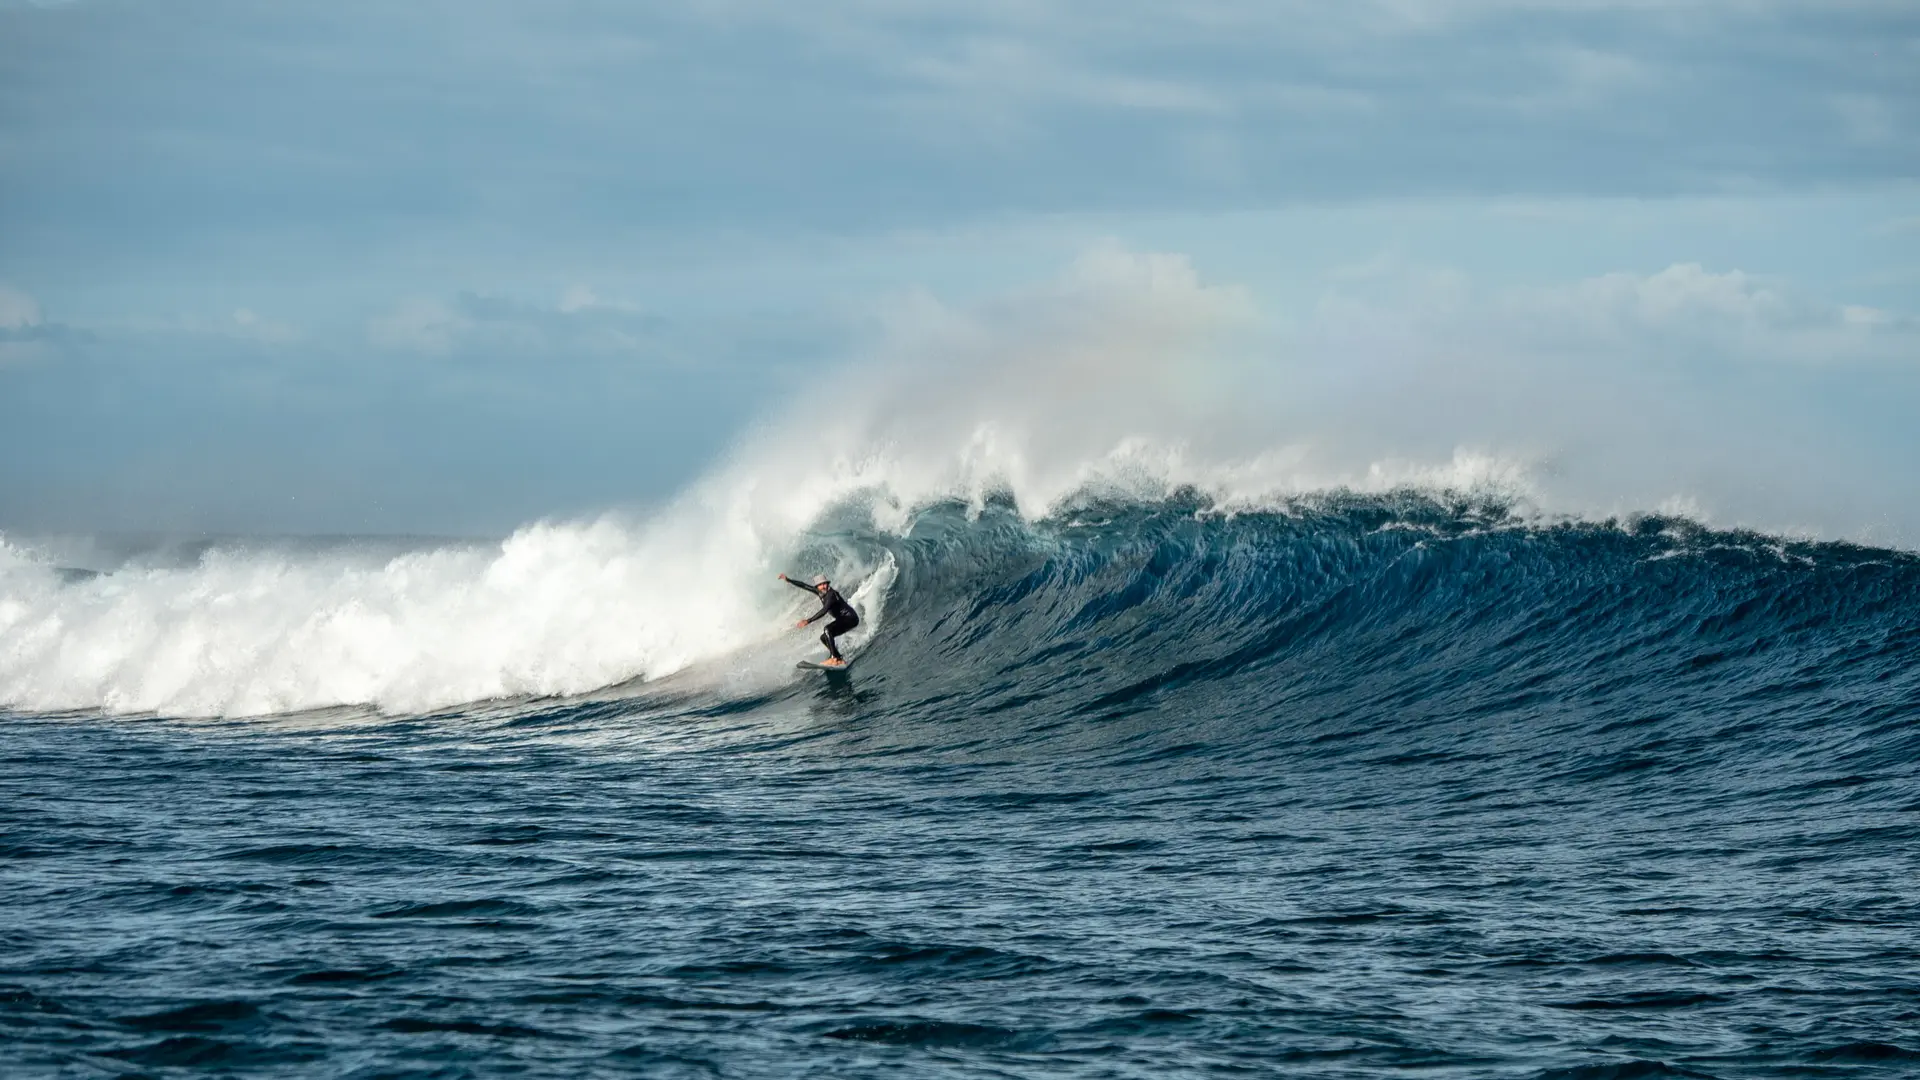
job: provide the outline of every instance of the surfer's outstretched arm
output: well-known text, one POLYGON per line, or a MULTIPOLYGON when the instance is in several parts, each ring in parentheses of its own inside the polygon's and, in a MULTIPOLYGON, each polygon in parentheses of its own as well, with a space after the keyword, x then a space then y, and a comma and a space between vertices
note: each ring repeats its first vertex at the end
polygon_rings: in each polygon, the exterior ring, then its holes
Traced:
MULTIPOLYGON (((814 596, 819 595, 815 587, 792 579, 781 572, 779 579, 814 596)), ((821 610, 812 616, 798 623, 797 626, 804 627, 809 625, 826 615, 830 609, 824 605, 821 610)))

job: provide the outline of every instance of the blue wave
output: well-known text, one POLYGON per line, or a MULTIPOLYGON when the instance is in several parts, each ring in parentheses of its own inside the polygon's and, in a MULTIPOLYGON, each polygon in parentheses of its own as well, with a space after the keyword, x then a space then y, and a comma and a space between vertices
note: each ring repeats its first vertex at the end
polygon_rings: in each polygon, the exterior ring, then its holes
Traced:
MULTIPOLYGON (((1677 517, 1539 525, 1491 503, 1407 496, 1320 498, 1279 513, 1218 513, 1202 498, 1149 505, 1091 505, 1037 524, 1000 505, 975 515, 954 504, 924 511, 901 540, 852 529, 826 532, 821 546, 899 565, 884 624, 861 662, 862 683, 906 699, 898 714, 962 723, 967 737, 1014 741, 1067 737, 1077 725, 1159 722, 1191 752, 1243 758, 1283 748, 1291 757, 1346 738, 1391 739, 1408 761, 1457 759, 1463 734, 1499 730, 1550 753, 1544 769, 1565 781, 1670 768, 1683 761, 1672 744, 1636 754, 1657 732, 1698 742, 1692 754, 1771 753, 1838 723, 1863 733, 1911 716, 1920 696, 1920 559, 1908 553, 1709 529, 1677 517)), ((1833 759, 1870 772, 1897 746, 1833 759)))

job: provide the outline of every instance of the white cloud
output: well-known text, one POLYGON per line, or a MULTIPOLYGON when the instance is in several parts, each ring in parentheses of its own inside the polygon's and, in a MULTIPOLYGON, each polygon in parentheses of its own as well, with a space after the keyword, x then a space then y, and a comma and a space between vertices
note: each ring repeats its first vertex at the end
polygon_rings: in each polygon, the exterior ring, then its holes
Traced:
POLYGON ((1319 309, 1273 350, 1306 361, 1273 378, 1296 396, 1295 424, 1356 453, 1387 447, 1412 460, 1432 460, 1452 447, 1482 448, 1530 463, 1542 504, 1601 515, 1680 507, 1692 516, 1775 531, 1792 527, 1883 542, 1920 543, 1920 516, 1910 498, 1916 446, 1908 423, 1920 388, 1920 321, 1898 311, 1830 301, 1781 279, 1681 262, 1652 272, 1619 272, 1548 284, 1496 286, 1455 273, 1382 258, 1331 281, 1319 309))
POLYGON ((162 337, 215 338, 269 345, 288 345, 301 341, 303 337, 301 330, 293 324, 263 315, 248 307, 238 307, 223 315, 182 312, 160 317, 146 316, 107 319, 89 324, 84 330, 114 338, 154 336, 162 337))
POLYGON ((368 326, 368 338, 377 346, 396 350, 442 356, 451 351, 473 326, 472 321, 442 302, 426 298, 407 298, 387 313, 371 320, 368 326))
POLYGON ((1879 309, 1861 305, 1846 305, 1840 310, 1843 323, 1854 326, 1868 326, 1873 327, 1894 325, 1898 320, 1892 313, 1879 309))
POLYGON ((568 288, 561 297, 558 308, 563 313, 569 314, 601 306, 601 298, 589 287, 576 284, 568 288))
POLYGON ((560 296, 556 310, 563 315, 578 315, 586 313, 637 313, 640 309, 635 305, 626 301, 604 297, 591 287, 577 283, 568 287, 560 296))
POLYGON ((233 310, 227 326, 222 328, 227 335, 272 344, 284 344, 299 340, 299 331, 292 325, 261 316, 252 310, 244 307, 233 310))
POLYGON ((1614 273, 1590 278, 1569 287, 1534 291, 1529 298, 1540 301, 1551 311, 1592 316, 1607 321, 1627 321, 1650 326, 1672 326, 1688 320, 1710 319, 1744 323, 1776 323, 1791 317, 1793 306, 1781 292, 1743 271, 1712 272, 1695 263, 1681 263, 1649 275, 1614 273))
POLYGON ((0 284, 0 368, 23 365, 48 355, 45 343, 38 338, 45 326, 42 311, 36 300, 25 292, 0 284))
POLYGON ((1612 273, 1564 287, 1518 291, 1503 299, 1506 310, 1530 318, 1536 328, 1616 342, 1629 338, 1648 346, 1664 345, 1692 350, 1711 345, 1726 359, 1809 364, 1909 364, 1920 360, 1920 340, 1913 318, 1864 305, 1834 303, 1739 270, 1716 272, 1685 262, 1648 275, 1612 273))
POLYGON ((552 307, 494 295, 463 293, 448 301, 425 297, 408 297, 366 323, 367 339, 378 348, 430 356, 472 352, 504 353, 527 358, 538 355, 581 354, 619 355, 647 349, 663 323, 627 303, 603 298, 591 288, 576 284, 565 290, 552 307))
POLYGON ((23 330, 41 325, 43 321, 42 311, 36 300, 25 292, 0 284, 0 330, 23 330))
POLYGON ((1644 360, 1716 358, 1723 361, 1810 364, 1902 364, 1920 361, 1920 324, 1911 316, 1866 305, 1836 303, 1802 292, 1784 282, 1738 270, 1715 271, 1696 263, 1677 263, 1652 273, 1614 272, 1565 283, 1496 289, 1479 285, 1455 270, 1412 264, 1385 256, 1329 275, 1334 286, 1320 299, 1318 318, 1321 331, 1380 340, 1416 341, 1429 336, 1523 348, 1539 355, 1630 355, 1644 360))

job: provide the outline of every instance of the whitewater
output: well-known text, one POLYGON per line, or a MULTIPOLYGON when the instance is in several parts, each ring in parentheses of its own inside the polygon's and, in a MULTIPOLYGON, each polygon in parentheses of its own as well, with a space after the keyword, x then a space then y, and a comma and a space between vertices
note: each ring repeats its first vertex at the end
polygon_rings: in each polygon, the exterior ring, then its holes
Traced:
MULTIPOLYGON (((1606 1078, 1914 1075, 1920 978, 1920 556, 1856 527, 1906 512, 1782 496, 1763 454, 1752 476, 1688 469, 1699 421, 1608 443, 1614 416, 1563 412, 1559 393, 1507 427, 1482 383, 1399 412, 1345 384, 1245 359, 1259 320, 1238 290, 1203 283, 1181 259, 1095 252, 1062 283, 963 312, 923 304, 872 362, 846 371, 837 424, 776 413, 663 506, 527 524, 501 540, 5 537, 0 547, 0 1056, 8 1076, 1380 1076, 1606 1078), (792 668, 819 651, 780 572, 830 575, 863 613, 857 670, 831 677, 792 668)), ((1509 370, 1505 390, 1535 396, 1558 377, 1509 370)))

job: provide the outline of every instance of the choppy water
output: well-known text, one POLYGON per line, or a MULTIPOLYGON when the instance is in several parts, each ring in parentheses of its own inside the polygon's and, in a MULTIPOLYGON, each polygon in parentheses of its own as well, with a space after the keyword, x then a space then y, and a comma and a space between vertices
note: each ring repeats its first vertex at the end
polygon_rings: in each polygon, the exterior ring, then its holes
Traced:
POLYGON ((1885 551, 1710 532, 1675 521, 1542 528, 1424 499, 1372 499, 1223 519, 1175 501, 1027 523, 1004 511, 929 510, 904 539, 850 529, 817 535, 814 556, 895 567, 881 629, 849 677, 788 672, 794 651, 749 650, 660 680, 581 697, 500 701, 401 717, 351 709, 213 722, 44 712, 0 714, 0 1057, 6 1075, 958 1077, 1382 1077, 1920 1076, 1920 558, 1885 551))

